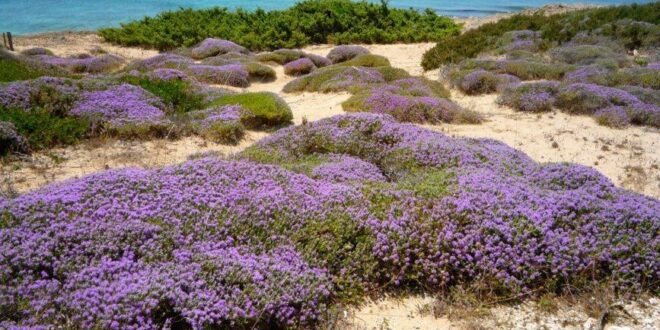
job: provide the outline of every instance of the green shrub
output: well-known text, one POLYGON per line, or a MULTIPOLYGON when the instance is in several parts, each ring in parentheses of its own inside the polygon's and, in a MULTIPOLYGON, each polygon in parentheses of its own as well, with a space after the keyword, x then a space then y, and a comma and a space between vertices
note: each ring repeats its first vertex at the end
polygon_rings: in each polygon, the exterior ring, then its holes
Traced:
POLYGON ((27 57, 14 55, 0 48, 0 82, 10 82, 22 80, 27 80, 37 78, 43 76, 68 76, 69 74, 58 68, 44 65, 33 59, 27 57))
POLYGON ((272 62, 283 65, 306 56, 303 51, 295 49, 279 49, 272 52, 261 53, 257 55, 257 59, 262 62, 272 62))
POLYGON ((257 92, 253 93, 243 93, 223 96, 213 101, 209 106, 217 106, 237 104, 241 106, 250 113, 241 117, 241 121, 246 127, 258 129, 266 127, 277 127, 289 124, 293 120, 293 115, 290 108, 287 103, 274 93, 264 92, 257 92))
POLYGON ((459 34, 461 28, 450 19, 439 16, 431 9, 422 12, 412 9, 400 9, 390 8, 385 0, 379 4, 341 0, 307 0, 298 3, 292 7, 285 10, 267 11, 260 9, 249 11, 239 9, 232 11, 226 8, 214 8, 197 10, 183 9, 161 13, 155 17, 150 17, 124 24, 117 28, 106 28, 99 31, 102 37, 111 42, 128 46, 142 46, 165 50, 183 46, 190 47, 210 36, 233 41, 253 51, 286 48, 298 48, 310 44, 333 43, 339 44, 358 43, 383 43, 437 41, 447 36, 459 34))
POLYGON ((370 54, 362 54, 350 60, 336 64, 342 66, 351 66, 372 67, 387 67, 391 66, 390 61, 386 57, 378 55, 370 54))
POLYGON ((276 80, 277 76, 275 70, 269 66, 255 62, 249 62, 243 64, 248 72, 250 79, 254 81, 265 82, 270 82, 276 80))
POLYGON ((205 128, 201 132, 201 134, 210 140, 217 143, 226 144, 230 144, 234 145, 238 143, 243 137, 245 133, 244 127, 242 124, 235 122, 228 123, 226 122, 216 122, 205 128))
POLYGON ((18 133, 27 139, 30 149, 35 150, 44 149, 59 146, 75 144, 88 135, 91 125, 86 119, 80 118, 54 116, 46 110, 40 109, 34 109, 27 111, 20 109, 8 109, 0 108, 0 121, 6 121, 14 124, 18 133))
POLYGON ((194 92, 194 88, 190 82, 181 80, 168 80, 152 79, 146 76, 139 77, 127 75, 121 79, 125 82, 141 87, 159 97, 173 112, 182 113, 202 109, 204 105, 204 97, 194 92))
MULTIPOLYGON (((546 17, 542 12, 534 15, 518 15, 492 23, 486 24, 457 36, 450 36, 445 38, 425 54, 422 61, 422 65, 425 70, 431 70, 450 63, 458 63, 468 58, 473 58, 483 52, 496 49, 498 39, 508 31, 525 30, 541 31, 543 39, 549 43, 561 43, 571 40, 578 32, 589 32, 599 28, 608 23, 626 19, 657 24, 660 20, 660 1, 651 4, 641 5, 634 5, 589 9, 546 17)), ((625 32, 625 36, 631 40, 638 40, 639 35, 634 32, 635 28, 630 28, 629 32, 625 32)), ((639 42, 627 42, 628 49, 634 49, 639 42)))

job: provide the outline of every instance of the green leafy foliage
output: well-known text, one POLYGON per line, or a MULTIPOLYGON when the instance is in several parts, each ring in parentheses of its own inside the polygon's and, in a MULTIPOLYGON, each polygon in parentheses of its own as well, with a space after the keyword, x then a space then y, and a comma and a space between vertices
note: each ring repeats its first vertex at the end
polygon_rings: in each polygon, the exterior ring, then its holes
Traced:
POLYGON ((124 24, 119 28, 105 28, 98 32, 108 41, 128 46, 142 46, 156 48, 162 50, 194 45, 208 37, 216 37, 233 41, 246 47, 251 50, 272 50, 282 48, 297 48, 308 44, 329 43, 343 44, 354 43, 383 43, 436 41, 445 37, 458 34, 461 29, 451 19, 439 16, 431 10, 421 12, 411 9, 395 9, 388 6, 386 1, 377 4, 344 0, 309 0, 301 2, 286 10, 267 11, 260 9, 249 11, 239 9, 232 11, 226 8, 215 8, 198 10, 186 9, 161 13, 155 17, 150 17, 124 24))
MULTIPOLYGON (((546 50, 551 43, 560 43, 568 41, 580 32, 589 32, 599 28, 608 23, 626 19, 657 24, 660 22, 660 1, 651 4, 641 5, 634 5, 590 9, 549 16, 539 13, 532 15, 517 15, 494 23, 490 23, 456 36, 450 36, 444 39, 424 55, 422 65, 425 70, 431 70, 439 67, 444 64, 458 63, 465 59, 475 57, 485 51, 493 50, 497 45, 497 40, 507 32, 517 30, 528 30, 541 31, 543 39, 546 40, 546 44, 540 46, 541 50, 546 50)), ((652 41, 639 27, 632 25, 622 31, 616 30, 608 31, 611 35, 628 40, 624 45, 631 50, 652 41)))
POLYGON ((214 106, 231 105, 236 104, 242 106, 242 108, 248 111, 248 114, 241 117, 241 121, 247 128, 261 128, 265 126, 272 127, 281 126, 289 124, 294 117, 289 106, 280 97, 273 93, 265 92, 256 92, 254 93, 243 93, 223 96, 211 102, 210 106, 214 106))
POLYGON ((202 109, 204 105, 204 96, 193 92, 193 87, 190 82, 181 80, 168 80, 152 79, 146 76, 134 76, 126 75, 121 79, 125 82, 141 87, 157 96, 175 112, 182 113, 202 109))
POLYGON ((18 133, 27 139, 30 149, 36 150, 78 143, 82 139, 86 137, 90 130, 90 122, 82 118, 66 117, 56 116, 44 109, 34 109, 27 111, 20 109, 8 109, 0 108, 0 121, 6 121, 14 124, 18 133))

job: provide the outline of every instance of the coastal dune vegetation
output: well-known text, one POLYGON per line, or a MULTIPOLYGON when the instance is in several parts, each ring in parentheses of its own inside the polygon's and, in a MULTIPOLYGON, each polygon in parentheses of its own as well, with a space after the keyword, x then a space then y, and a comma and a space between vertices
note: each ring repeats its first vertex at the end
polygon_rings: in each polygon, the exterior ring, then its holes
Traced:
POLYGON ((250 11, 239 9, 234 11, 224 8, 216 8, 195 10, 187 9, 165 12, 155 16, 124 24, 117 28, 107 28, 99 30, 100 35, 107 41, 127 46, 137 46, 168 50, 179 47, 190 47, 209 37, 231 40, 253 51, 272 50, 283 48, 298 48, 306 45, 326 43, 339 44, 364 43, 383 43, 437 41, 447 36, 459 34, 461 28, 450 19, 438 15, 432 10, 420 11, 409 9, 391 8, 385 0, 378 4, 345 0, 308 0, 299 2, 285 10, 266 11, 261 9, 250 11))
POLYGON ((466 94, 473 95, 500 93, 498 103, 523 112, 541 113, 558 109, 570 114, 592 116, 602 125, 618 128, 634 125, 660 127, 660 101, 657 96, 660 91, 660 7, 656 4, 591 9, 547 17, 540 14, 529 16, 516 16, 467 32, 461 36, 450 38, 425 54, 423 65, 432 68, 442 64, 448 81, 452 86, 466 94), (474 48, 446 46, 453 43, 467 45, 474 48))
POLYGON ((500 93, 499 103, 528 113, 561 109, 570 113, 594 115, 600 123, 618 127, 620 123, 658 127, 658 53, 657 4, 599 9, 558 16, 520 16, 457 36, 458 25, 433 13, 394 9, 382 4, 331 0, 304 1, 285 11, 180 10, 100 31, 110 41, 168 50, 151 58, 129 61, 103 53, 60 57, 45 49, 28 49, 17 55, 0 50, 0 157, 10 157, 105 136, 129 140, 195 135, 220 144, 237 144, 249 130, 267 131, 267 136, 234 155, 199 154, 184 163, 149 169, 131 168, 109 170, 51 184, 20 195, 0 195, 0 328, 137 329, 307 329, 333 327, 343 307, 390 293, 418 293, 513 303, 532 298, 590 295, 603 287, 624 298, 658 294, 660 277, 660 200, 620 188, 592 167, 569 163, 539 163, 515 148, 491 139, 454 137, 421 125, 477 124, 485 120, 479 113, 454 103, 445 82, 411 75, 360 45, 337 45, 324 57, 294 48, 310 43, 397 42, 445 40, 456 45, 476 39, 474 46, 443 52, 441 44, 427 54, 426 65, 447 65, 448 85, 470 95, 500 93), (341 107, 348 113, 292 126, 293 112, 283 98, 271 92, 247 92, 241 88, 276 79, 276 71, 290 75, 282 93, 350 93, 341 107), (567 27, 563 39, 545 34, 559 26, 567 27))

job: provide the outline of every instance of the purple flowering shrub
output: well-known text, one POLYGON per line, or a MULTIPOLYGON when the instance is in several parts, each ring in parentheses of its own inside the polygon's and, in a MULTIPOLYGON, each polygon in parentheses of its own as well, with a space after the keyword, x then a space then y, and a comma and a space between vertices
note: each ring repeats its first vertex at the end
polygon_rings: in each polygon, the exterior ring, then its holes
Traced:
POLYGON ((127 125, 145 125, 161 123, 165 116, 161 100, 140 87, 128 84, 122 84, 117 86, 113 86, 105 90, 83 92, 70 111, 69 115, 89 118, 102 123, 107 123, 111 126, 119 127, 127 125))
POLYGON ((128 65, 126 69, 128 70, 149 71, 157 69, 166 68, 184 70, 190 65, 195 64, 193 60, 187 57, 182 56, 170 53, 164 53, 146 59, 140 60, 135 61, 128 65))
POLYGON ((47 112, 59 116, 65 116, 78 98, 81 91, 78 82, 71 79, 45 76, 32 80, 20 81, 11 83, 6 85, 0 85, 0 106, 7 108, 16 108, 28 111, 35 109, 42 109, 47 112))
POLYGON ((451 75, 452 84, 465 93, 469 95, 476 95, 492 93, 498 91, 500 91, 507 85, 520 82, 520 79, 515 76, 507 74, 498 74, 481 69, 477 69, 473 71, 463 71, 453 72, 451 75))
POLYGON ((81 328, 156 328, 182 326, 197 328, 220 327, 303 327, 317 321, 329 300, 333 289, 327 270, 311 265, 291 247, 291 238, 297 230, 342 210, 357 195, 353 188, 328 184, 318 185, 316 181, 275 167, 244 162, 229 162, 213 159, 203 159, 159 170, 128 170, 111 171, 51 186, 8 202, 1 211, 3 224, 0 230, 3 272, 0 289, 0 310, 14 310, 11 319, 1 318, 1 325, 46 326, 68 323, 81 328))
POLYGON ((198 134, 206 137, 210 140, 218 143, 229 144, 236 144, 241 140, 245 133, 245 128, 241 121, 241 117, 249 116, 241 106, 237 105, 224 105, 226 106, 213 107, 203 110, 193 111, 188 114, 192 122, 193 128, 198 134))
POLYGON ((537 80, 541 79, 552 80, 557 80, 562 79, 566 72, 572 71, 574 67, 570 65, 557 63, 549 63, 546 61, 534 59, 504 59, 502 60, 466 60, 459 65, 458 69, 463 71, 481 69, 499 74, 507 74, 515 76, 522 80, 537 80))
POLYGON ((366 54, 370 54, 369 50, 361 46, 351 45, 342 45, 334 47, 328 54, 327 57, 333 64, 344 62, 353 59, 359 55, 366 54))
POLYGON ((205 158, 161 169, 147 170, 130 169, 109 171, 57 184, 0 203, 0 311, 0 326, 135 328, 191 327, 196 328, 310 328, 318 324, 331 304, 396 287, 439 292, 457 286, 499 288, 489 294, 562 292, 586 289, 592 281, 609 283, 621 289, 652 290, 660 272, 659 258, 660 201, 620 189, 595 170, 574 164, 538 164, 520 152, 494 140, 455 138, 414 125, 397 123, 391 116, 361 113, 333 117, 304 125, 282 129, 243 152, 236 161, 205 158), (312 170, 296 173, 282 168, 296 168, 297 163, 312 170))
POLYGON ((602 46, 588 45, 570 45, 551 49, 548 53, 552 60, 557 62, 578 65, 591 65, 596 63, 601 60, 612 60, 620 66, 622 67, 630 64, 625 52, 615 51, 611 48, 602 46))
POLYGON ((238 65, 242 65, 248 73, 250 80, 253 81, 268 82, 276 79, 276 73, 270 66, 259 63, 257 58, 255 56, 231 52, 228 53, 207 58, 201 61, 201 64, 206 65, 215 66, 238 65))
POLYGON ((553 105, 560 87, 559 82, 548 81, 543 82, 512 84, 506 87, 498 98, 498 103, 502 105, 508 106, 516 110, 526 112, 546 112, 552 110, 553 105))
POLYGON ((448 99, 448 93, 439 82, 433 82, 423 78, 406 78, 370 88, 356 94, 342 104, 345 111, 354 112, 367 112, 387 114, 391 115, 399 121, 403 122, 424 123, 439 123, 443 122, 464 123, 480 123, 481 119, 478 114, 462 108, 448 99))
POLYGON ((0 121, 0 156, 8 154, 16 154, 14 153, 26 154, 30 152, 30 148, 25 138, 18 133, 14 124, 10 122, 0 121))
POLYGON ((90 55, 64 58, 51 55, 38 55, 34 57, 37 58, 42 62, 46 64, 62 68, 75 73, 103 73, 112 71, 118 69, 123 65, 124 61, 122 58, 115 55, 104 54, 99 56, 92 56, 90 55))
POLYGON ((539 47, 542 42, 541 34, 537 31, 525 30, 517 30, 515 31, 511 31, 504 33, 498 42, 498 46, 499 50, 506 53, 509 52, 524 50, 524 51, 535 52, 539 51, 539 47))
POLYGON ((202 82, 214 84, 226 85, 236 87, 248 87, 250 84, 250 79, 249 74, 243 65, 239 64, 232 64, 221 66, 215 66, 194 64, 187 67, 187 73, 202 82))
POLYGON ((360 89, 373 84, 385 83, 385 79, 380 71, 374 68, 350 67, 343 67, 331 66, 316 70, 310 74, 296 79, 288 83, 282 90, 287 93, 294 92, 304 91, 317 92, 323 92, 325 93, 360 89))
POLYGON ((633 95, 625 91, 620 89, 591 84, 576 83, 561 88, 558 95, 556 105, 567 112, 581 114, 592 114, 596 111, 613 105, 620 106, 632 106, 641 102, 633 95))
POLYGON ((617 128, 622 128, 628 126, 630 123, 630 118, 625 108, 620 106, 611 106, 606 108, 599 110, 595 112, 594 117, 599 124, 606 126, 617 128))
POLYGON ((538 289, 560 290, 565 285, 583 286, 586 280, 611 281, 627 287, 643 287, 655 282, 659 265, 655 262, 660 241, 655 233, 660 224, 660 201, 618 189, 603 176, 590 168, 569 164, 537 164, 523 154, 501 143, 492 140, 456 139, 412 125, 398 124, 388 115, 353 114, 325 119, 306 125, 284 129, 261 141, 246 154, 253 159, 280 164, 302 159, 307 155, 342 154, 361 159, 378 167, 389 182, 363 190, 369 201, 370 227, 376 239, 372 250, 378 259, 380 274, 400 285, 422 283, 428 288, 446 288, 456 285, 478 284, 514 292, 538 289))
POLYGON ((316 69, 315 65, 310 59, 306 58, 300 58, 300 59, 292 61, 284 65, 284 70, 285 74, 292 76, 296 76, 305 75, 310 73, 316 69))
POLYGON ((191 56, 195 59, 202 59, 213 56, 220 55, 232 52, 237 53, 248 54, 249 52, 246 48, 235 43, 230 41, 226 40, 211 38, 207 38, 198 45, 191 49, 191 56))

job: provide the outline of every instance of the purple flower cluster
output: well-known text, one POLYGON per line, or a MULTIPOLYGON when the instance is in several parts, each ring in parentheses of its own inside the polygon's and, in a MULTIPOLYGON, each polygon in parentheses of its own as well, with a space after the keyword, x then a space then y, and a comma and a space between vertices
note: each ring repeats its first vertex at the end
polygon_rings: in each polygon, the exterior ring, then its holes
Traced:
POLYGON ((194 64, 187 67, 187 72, 198 80, 206 83, 226 85, 236 87, 248 87, 250 84, 249 74, 242 64, 232 64, 221 66, 215 66, 194 64))
POLYGON ((452 122, 459 112, 466 111, 453 102, 447 99, 429 96, 417 96, 401 95, 400 90, 394 86, 390 85, 385 85, 372 89, 369 96, 365 99, 363 111, 367 111, 377 113, 389 114, 398 120, 403 122, 426 123, 452 122))
POLYGON ((620 106, 611 106, 606 108, 599 110, 595 112, 594 116, 598 123, 602 125, 618 128, 622 128, 628 126, 630 123, 630 118, 625 108, 620 106))
POLYGON ((613 70, 602 66, 594 65, 577 68, 575 71, 569 72, 565 75, 563 80, 568 83, 592 83, 596 81, 600 80, 613 72, 613 70))
POLYGON ((315 70, 316 66, 312 60, 308 58, 304 57, 297 60, 295 60, 284 65, 284 70, 285 74, 292 76, 296 76, 308 74, 315 70))
POLYGON ((518 30, 516 31, 511 31, 507 32, 501 37, 500 42, 500 49, 506 52, 510 52, 515 51, 522 50, 534 52, 538 50, 539 45, 542 40, 540 33, 536 31, 526 30, 518 30))
POLYGON ((508 74, 497 74, 481 69, 477 69, 462 76, 455 83, 460 90, 470 95, 476 95, 497 92, 495 91, 500 91, 507 85, 521 82, 518 77, 508 74))
POLYGON ((498 99, 498 103, 504 105, 508 106, 520 111, 527 112, 546 112, 551 110, 555 102, 560 86, 559 82, 549 81, 544 82, 513 84, 506 87, 498 99))
POLYGON ((220 55, 232 52, 246 54, 250 52, 247 49, 233 42, 226 40, 212 38, 208 38, 203 40, 200 44, 193 48, 191 50, 192 57, 196 59, 202 59, 213 56, 220 55))
POLYGON ((359 55, 371 53, 367 49, 361 46, 351 45, 341 45, 333 48, 326 57, 334 64, 344 62, 353 59, 359 55))
POLYGON ((72 72, 83 73, 100 73, 112 71, 120 67, 124 61, 123 59, 115 55, 104 54, 100 56, 84 56, 64 58, 50 55, 37 55, 35 57, 45 64, 61 67, 72 72))
POLYGON ((334 117, 280 130, 245 152, 243 156, 293 165, 324 156, 327 162, 315 165, 309 177, 271 165, 206 158, 162 169, 110 171, 53 185, 10 200, 0 200, 0 310, 12 312, 12 318, 0 320, 0 327, 50 327, 151 328, 187 327, 198 328, 305 328, 315 326, 332 300, 351 288, 346 284, 357 279, 366 289, 408 284, 433 290, 446 290, 457 285, 495 286, 502 293, 582 288, 587 282, 606 281, 623 288, 652 289, 659 275, 660 201, 619 189, 599 173, 587 167, 569 164, 537 164, 521 152, 493 140, 454 138, 413 125, 397 123, 391 116, 361 113, 334 117))
MULTIPOLYGON (((214 327, 297 327, 315 323, 333 291, 327 271, 309 265, 287 242, 287 235, 278 235, 271 225, 279 218, 287 220, 292 233, 309 219, 320 218, 334 207, 340 208, 356 194, 347 187, 329 184, 318 185, 316 181, 275 167, 243 162, 227 162, 214 159, 203 159, 164 169, 148 171, 131 169, 107 172, 51 186, 8 202, 0 212, 4 221, 0 234, 0 266, 0 309, 17 311, 12 320, 23 326, 52 326, 65 323, 82 328, 123 328, 148 329, 188 325, 195 329, 214 327), (243 237, 233 234, 250 227, 267 231, 260 249, 257 237, 243 237), (277 244, 275 248, 264 251, 265 244, 277 244)), ((13 322, 3 321, 0 327, 11 327, 13 322)))
POLYGON ((245 115, 246 111, 239 105, 225 105, 227 106, 214 107, 202 110, 194 111, 189 113, 190 117, 202 128, 207 128, 214 124, 220 123, 233 124, 240 124, 241 117, 245 115))
POLYGON ((147 74, 152 79, 164 81, 190 81, 190 78, 182 71, 174 69, 164 68, 160 68, 152 71, 147 74))
POLYGON ((190 65, 195 64, 193 60, 187 57, 182 56, 170 53, 163 53, 143 60, 139 60, 132 63, 127 68, 140 71, 149 71, 161 68, 167 68, 183 70, 190 65))
POLYGON ((450 180, 446 192, 433 203, 400 190, 377 190, 372 201, 392 200, 397 201, 385 206, 385 212, 372 214, 377 218, 368 222, 377 238, 372 252, 379 258, 382 269, 402 285, 408 280, 426 283, 430 286, 443 287, 474 281, 513 290, 543 287, 550 283, 579 283, 584 279, 614 280, 622 285, 646 286, 657 280, 660 267, 657 262, 660 239, 656 234, 660 224, 660 201, 618 189, 602 175, 587 167, 568 164, 538 165, 521 153, 501 143, 491 140, 455 139, 411 125, 397 124, 390 116, 359 114, 321 120, 305 127, 287 128, 260 142, 259 146, 285 157, 305 154, 305 150, 327 150, 333 153, 344 153, 375 164, 390 178, 400 177, 410 166, 424 168, 426 172, 439 171, 450 180))
POLYGON ((378 167, 373 164, 351 156, 343 155, 329 155, 327 161, 313 169, 311 173, 312 178, 336 183, 367 182, 384 182, 386 180, 378 167))
POLYGON ((88 117, 103 122, 107 122, 114 126, 137 125, 158 123, 164 118, 165 114, 162 109, 163 105, 159 99, 143 89, 133 85, 124 84, 111 87, 105 90, 85 92, 81 94, 80 98, 73 106, 69 114, 73 116, 88 117))
POLYGON ((625 91, 620 89, 591 84, 576 83, 563 87, 559 92, 557 103, 558 107, 571 113, 592 114, 598 110, 604 108, 614 105, 617 106, 631 106, 642 103, 635 96, 625 91))
POLYGON ((78 97, 81 91, 79 87, 80 84, 73 80, 65 78, 51 77, 46 76, 31 80, 14 82, 6 85, 0 85, 0 106, 11 108, 17 108, 25 110, 29 110, 35 108, 45 108, 52 112, 57 112, 60 114, 66 114, 70 106, 78 97))

